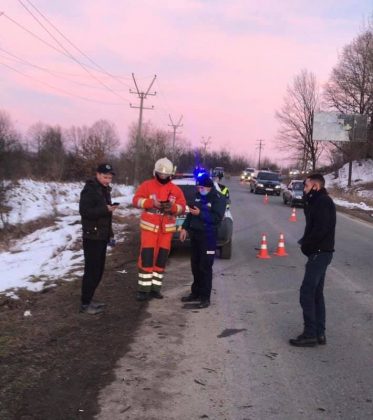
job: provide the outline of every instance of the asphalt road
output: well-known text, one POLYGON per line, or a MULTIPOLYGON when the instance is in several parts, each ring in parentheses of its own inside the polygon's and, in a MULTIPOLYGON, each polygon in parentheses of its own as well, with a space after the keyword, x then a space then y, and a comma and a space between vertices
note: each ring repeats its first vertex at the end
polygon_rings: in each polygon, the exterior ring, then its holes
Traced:
POLYGON ((373 226, 338 213, 337 222, 336 253, 327 273, 326 285, 327 325, 327 345, 314 348, 294 348, 288 345, 288 339, 302 333, 302 320, 298 297, 306 259, 300 252, 297 241, 302 235, 304 227, 303 210, 297 209, 297 223, 289 223, 291 208, 284 205, 280 197, 270 197, 267 206, 263 202, 263 195, 249 194, 249 188, 234 179, 228 184, 231 192, 234 223, 233 256, 231 260, 215 260, 213 292, 211 308, 200 310, 183 306, 179 299, 188 289, 191 277, 187 250, 176 250, 170 261, 164 292, 166 296, 164 300, 150 302, 146 309, 150 315, 136 335, 131 351, 124 356, 118 365, 115 381, 101 392, 100 402, 101 408, 100 419, 238 419, 373 419, 373 307, 372 254, 373 226), (266 232, 270 255, 275 251, 280 233, 284 233, 288 257, 276 257, 266 260, 256 259, 261 235, 266 232))

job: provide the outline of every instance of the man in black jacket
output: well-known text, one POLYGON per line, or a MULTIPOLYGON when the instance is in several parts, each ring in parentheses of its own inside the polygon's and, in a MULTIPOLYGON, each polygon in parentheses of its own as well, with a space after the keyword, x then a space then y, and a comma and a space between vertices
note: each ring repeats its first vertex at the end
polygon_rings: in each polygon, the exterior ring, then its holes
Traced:
POLYGON ((306 223, 304 235, 299 241, 302 251, 308 258, 304 278, 300 290, 300 303, 303 311, 304 325, 304 332, 296 338, 288 340, 291 345, 301 347, 312 347, 318 344, 326 344, 325 329, 325 305, 323 291, 326 271, 328 266, 331 262, 334 250, 336 218, 336 212, 335 205, 325 189, 325 181, 323 176, 319 174, 314 174, 306 178, 304 189, 305 195, 305 211, 306 223))
POLYGON ((194 280, 192 285, 190 294, 181 298, 182 302, 188 302, 199 301, 198 308, 207 308, 210 304, 210 298, 212 286, 212 269, 216 250, 217 232, 218 227, 223 219, 226 207, 226 200, 214 187, 213 181, 205 174, 197 177, 197 192, 194 203, 189 205, 190 210, 183 224, 180 234, 180 240, 184 242, 188 231, 191 242, 191 267, 194 280))
POLYGON ((98 166, 95 178, 87 181, 80 195, 79 211, 82 219, 84 259, 85 260, 84 273, 82 281, 81 300, 80 312, 86 313, 94 315, 103 311, 104 304, 92 300, 96 289, 101 280, 103 274, 105 263, 107 244, 113 236, 112 225, 112 215, 118 206, 111 203, 111 187, 109 186, 115 174, 110 164, 102 164, 98 166))

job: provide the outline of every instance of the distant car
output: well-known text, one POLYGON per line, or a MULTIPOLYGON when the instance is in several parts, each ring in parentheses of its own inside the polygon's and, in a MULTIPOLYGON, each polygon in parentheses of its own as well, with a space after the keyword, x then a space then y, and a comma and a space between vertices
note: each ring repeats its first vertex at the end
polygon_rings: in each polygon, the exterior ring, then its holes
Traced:
POLYGON ((280 196, 281 190, 281 185, 279 175, 273 172, 260 170, 256 172, 252 175, 252 179, 250 181, 250 192, 256 194, 260 193, 276 195, 280 196))
POLYGON ((286 189, 283 192, 283 201, 285 205, 290 204, 290 206, 300 205, 303 206, 304 204, 303 189, 304 191, 304 182, 301 180, 292 180, 288 185, 286 189))
POLYGON ((251 168, 249 167, 244 169, 241 174, 240 179, 243 182, 250 182, 252 175, 255 171, 255 168, 251 168))
MULTIPOLYGON (((217 242, 217 249, 219 249, 221 259, 230 259, 232 254, 232 245, 233 223, 233 218, 231 214, 230 209, 226 209, 225 216, 218 229, 217 242)), ((196 193, 196 182, 193 177, 185 178, 180 177, 179 179, 173 179, 173 183, 180 187, 183 192, 187 202, 190 204, 194 202, 196 193)), ((176 217, 176 225, 177 231, 173 235, 172 240, 174 244, 179 244, 179 232, 185 220, 186 216, 189 211, 189 206, 187 205, 185 214, 176 217)), ((186 242, 190 242, 188 238, 186 242)))
POLYGON ((296 169, 290 169, 289 172, 289 176, 292 177, 297 176, 301 174, 300 170, 296 169))

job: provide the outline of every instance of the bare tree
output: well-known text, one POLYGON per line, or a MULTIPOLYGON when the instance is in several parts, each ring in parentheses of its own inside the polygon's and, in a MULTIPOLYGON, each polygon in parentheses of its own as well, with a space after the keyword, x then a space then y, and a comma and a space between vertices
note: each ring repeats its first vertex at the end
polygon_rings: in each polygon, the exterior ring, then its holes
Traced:
POLYGON ((66 152, 62 135, 62 129, 58 126, 54 127, 40 122, 30 127, 28 134, 31 141, 31 145, 35 152, 35 163, 34 174, 48 180, 54 180, 59 181, 63 179, 65 167, 66 152))
POLYGON ((111 160, 117 151, 119 143, 119 136, 114 124, 106 120, 99 120, 90 127, 85 126, 79 127, 74 126, 67 130, 65 134, 71 149, 71 155, 69 159, 72 163, 78 164, 79 168, 74 168, 69 165, 70 171, 74 171, 74 177, 90 176, 93 173, 98 164, 111 160))
POLYGON ((0 179, 8 178, 18 178, 23 172, 23 157, 24 152, 21 140, 21 135, 18 133, 13 124, 10 116, 7 112, 0 110, 0 179))
POLYGON ((294 79, 292 85, 288 86, 286 95, 281 110, 276 112, 276 117, 279 121, 281 125, 279 130, 278 137, 282 149, 289 151, 292 157, 297 161, 301 162, 302 170, 306 170, 309 163, 312 165, 312 170, 315 170, 318 159, 322 151, 322 146, 317 142, 313 141, 312 136, 312 126, 314 113, 319 101, 318 89, 315 75, 304 69, 294 79))
POLYGON ((324 101, 329 108, 337 110, 343 113, 367 115, 370 119, 369 133, 368 138, 369 141, 367 147, 357 148, 350 144, 339 147, 349 159, 359 156, 373 157, 373 27, 372 26, 359 35, 349 44, 345 46, 337 64, 333 69, 331 76, 328 82, 325 86, 324 95, 324 101))

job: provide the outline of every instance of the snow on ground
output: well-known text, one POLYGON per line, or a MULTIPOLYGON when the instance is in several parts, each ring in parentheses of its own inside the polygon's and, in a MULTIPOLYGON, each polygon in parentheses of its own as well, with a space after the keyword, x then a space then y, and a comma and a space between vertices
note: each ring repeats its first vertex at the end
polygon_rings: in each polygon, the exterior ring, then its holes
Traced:
MULTIPOLYGON (((6 291, 8 297, 16 298, 14 291, 18 288, 25 288, 32 291, 37 291, 54 285, 50 282, 58 279, 71 280, 82 274, 83 254, 80 243, 81 233, 81 227, 78 207, 80 192, 85 183, 46 183, 29 180, 21 180, 6 194, 5 205, 12 207, 5 220, 11 225, 24 223, 46 217, 52 216, 56 217, 54 225, 36 231, 15 242, 7 251, 0 253, 0 267, 2 274, 0 281, 0 293, 6 291)), ((131 202, 134 187, 122 185, 114 185, 112 193, 113 199, 121 204, 116 214, 123 216, 131 212, 127 207, 131 202)), ((124 235, 118 232, 119 226, 115 225, 118 240, 123 240, 124 235)))
POLYGON ((336 205, 347 208, 352 209, 360 209, 366 211, 372 211, 373 209, 373 207, 369 206, 365 203, 364 202, 356 203, 347 201, 347 200, 336 198, 333 197, 333 200, 336 205))
MULTIPOLYGON (((352 186, 357 186, 361 184, 373 182, 373 159, 367 159, 369 160, 354 161, 352 167, 352 186)), ((327 187, 332 187, 347 188, 348 180, 348 171, 349 165, 348 163, 338 170, 338 177, 335 177, 334 174, 329 174, 325 176, 326 182, 327 187)), ((371 193, 371 191, 368 192, 371 193)))

